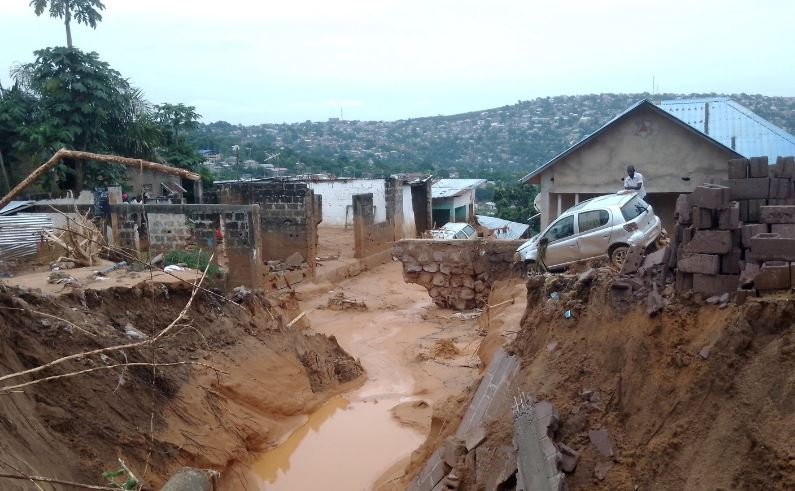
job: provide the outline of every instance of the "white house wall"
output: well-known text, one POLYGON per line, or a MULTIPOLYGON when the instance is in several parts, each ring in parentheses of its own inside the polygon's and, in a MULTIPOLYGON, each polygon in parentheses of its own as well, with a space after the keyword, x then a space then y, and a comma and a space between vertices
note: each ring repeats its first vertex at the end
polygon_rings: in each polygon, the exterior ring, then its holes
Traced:
POLYGON ((416 227, 414 219, 414 214, 411 190, 411 186, 407 185, 403 185, 402 188, 403 216, 403 238, 416 238, 416 227))
POLYGON ((352 206, 352 197, 356 194, 372 193, 375 210, 375 219, 376 223, 386 222, 385 179, 353 179, 351 180, 308 182, 308 187, 318 194, 322 196, 322 224, 329 226, 344 226, 347 220, 348 225, 353 225, 352 206))

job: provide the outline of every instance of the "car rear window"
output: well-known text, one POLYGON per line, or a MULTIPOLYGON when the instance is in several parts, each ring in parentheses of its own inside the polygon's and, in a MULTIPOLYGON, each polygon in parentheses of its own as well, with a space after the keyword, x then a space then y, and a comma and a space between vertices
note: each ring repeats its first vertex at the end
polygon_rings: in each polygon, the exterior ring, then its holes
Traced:
POLYGON ((601 227, 608 223, 609 219, 609 213, 605 210, 595 210, 584 212, 578 214, 578 220, 579 232, 582 233, 597 228, 601 227))
POLYGON ((626 221, 630 221, 636 218, 640 215, 647 210, 649 205, 638 196, 636 196, 631 199, 624 205, 621 208, 621 212, 623 216, 626 221))

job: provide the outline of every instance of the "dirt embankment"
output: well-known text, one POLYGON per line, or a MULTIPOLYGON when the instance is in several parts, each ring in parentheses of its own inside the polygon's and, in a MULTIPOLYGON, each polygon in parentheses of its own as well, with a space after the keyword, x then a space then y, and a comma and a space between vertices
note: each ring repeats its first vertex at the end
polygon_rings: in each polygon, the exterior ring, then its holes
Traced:
MULTIPOLYGON (((795 489, 795 400, 795 307, 790 296, 750 299, 745 305, 722 308, 702 302, 700 297, 668 298, 670 302, 657 317, 648 317, 644 299, 638 298, 615 308, 609 292, 610 277, 597 277, 592 284, 577 284, 574 274, 529 279, 527 309, 518 334, 510 349, 522 359, 522 370, 512 390, 533 395, 538 400, 550 400, 560 413, 560 426, 554 438, 579 452, 577 468, 566 477, 570 489, 795 489), (613 458, 604 457, 590 441, 589 430, 606 429, 616 452, 613 458), (571 309, 578 314, 573 318, 564 318, 564 311, 571 309), (549 298, 556 291, 560 299, 549 298)), ((511 445, 511 421, 493 421, 485 446, 511 445)), ((463 469, 462 489, 475 489, 475 467, 463 469)))
MULTIPOLYGON (((25 473, 103 485, 102 471, 117 469, 119 456, 150 486, 157 487, 179 466, 191 466, 223 470, 236 461, 247 461, 250 455, 275 444, 310 411, 332 395, 358 383, 363 368, 340 348, 333 337, 305 333, 294 327, 287 327, 283 317, 292 318, 291 305, 272 305, 263 298, 249 294, 237 306, 208 294, 198 293, 187 319, 154 346, 80 358, 38 374, 48 376, 125 362, 201 362, 228 373, 220 373, 194 364, 158 368, 154 377, 152 367, 143 366, 95 371, 87 374, 24 387, 22 393, 0 394, 0 467, 4 473, 16 468, 25 473)), ((2 374, 28 369, 69 354, 141 340, 161 330, 177 316, 190 297, 190 290, 180 285, 143 284, 135 287, 115 287, 99 291, 83 290, 69 295, 53 296, 0 287, 0 362, 2 374)), ((30 489, 31 483, 2 480, 1 489, 30 489)))

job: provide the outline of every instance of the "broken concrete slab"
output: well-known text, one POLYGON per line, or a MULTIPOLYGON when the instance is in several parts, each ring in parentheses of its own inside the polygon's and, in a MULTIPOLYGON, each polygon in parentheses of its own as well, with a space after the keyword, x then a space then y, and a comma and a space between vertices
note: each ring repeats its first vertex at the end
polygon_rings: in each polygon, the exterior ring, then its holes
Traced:
POLYGON ((596 448, 600 454, 606 457, 614 457, 614 452, 612 442, 606 429, 589 430, 589 438, 591 442, 596 448))
POLYGON ((300 267, 305 261, 303 255, 299 252, 293 252, 284 262, 293 267, 300 267))
POLYGON ((481 446, 476 449, 475 467, 476 489, 496 490, 500 484, 504 482, 517 472, 517 463, 516 452, 512 446, 486 447, 481 446))
POLYGON ((576 451, 563 443, 559 443, 558 446, 560 450, 561 456, 561 470, 567 473, 571 473, 575 471, 579 458, 579 452, 576 451))
POLYGON ((482 425, 478 425, 467 433, 464 437, 465 446, 467 451, 470 452, 481 444, 485 441, 487 435, 485 427, 482 425))
POLYGON ((464 456, 468 452, 464 440, 460 439, 461 438, 450 437, 445 442, 443 455, 445 463, 451 467, 455 467, 460 457, 464 456))
POLYGON ((621 273, 626 274, 632 274, 637 272, 642 263, 644 248, 638 245, 636 245, 629 248, 622 266, 621 273))

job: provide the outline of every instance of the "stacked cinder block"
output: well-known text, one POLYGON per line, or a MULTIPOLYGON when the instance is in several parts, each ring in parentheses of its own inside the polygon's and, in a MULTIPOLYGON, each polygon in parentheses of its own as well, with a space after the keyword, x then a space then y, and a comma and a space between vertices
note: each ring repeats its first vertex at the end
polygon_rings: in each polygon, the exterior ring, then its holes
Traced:
POLYGON ((769 167, 767 157, 735 159, 728 162, 728 177, 719 184, 704 184, 689 195, 680 195, 677 204, 677 225, 672 244, 670 266, 676 266, 676 286, 678 290, 692 289, 707 295, 716 295, 738 291, 783 289, 795 284, 795 211, 795 161, 793 157, 778 158, 775 165, 769 167))
POLYGON ((692 289, 707 295, 718 295, 736 290, 739 282, 740 262, 742 258, 740 223, 740 207, 737 202, 730 200, 730 187, 714 184, 705 184, 697 187, 690 195, 680 195, 677 201, 676 228, 672 243, 669 265, 675 264, 677 268, 676 277, 676 287, 681 290, 692 289))

